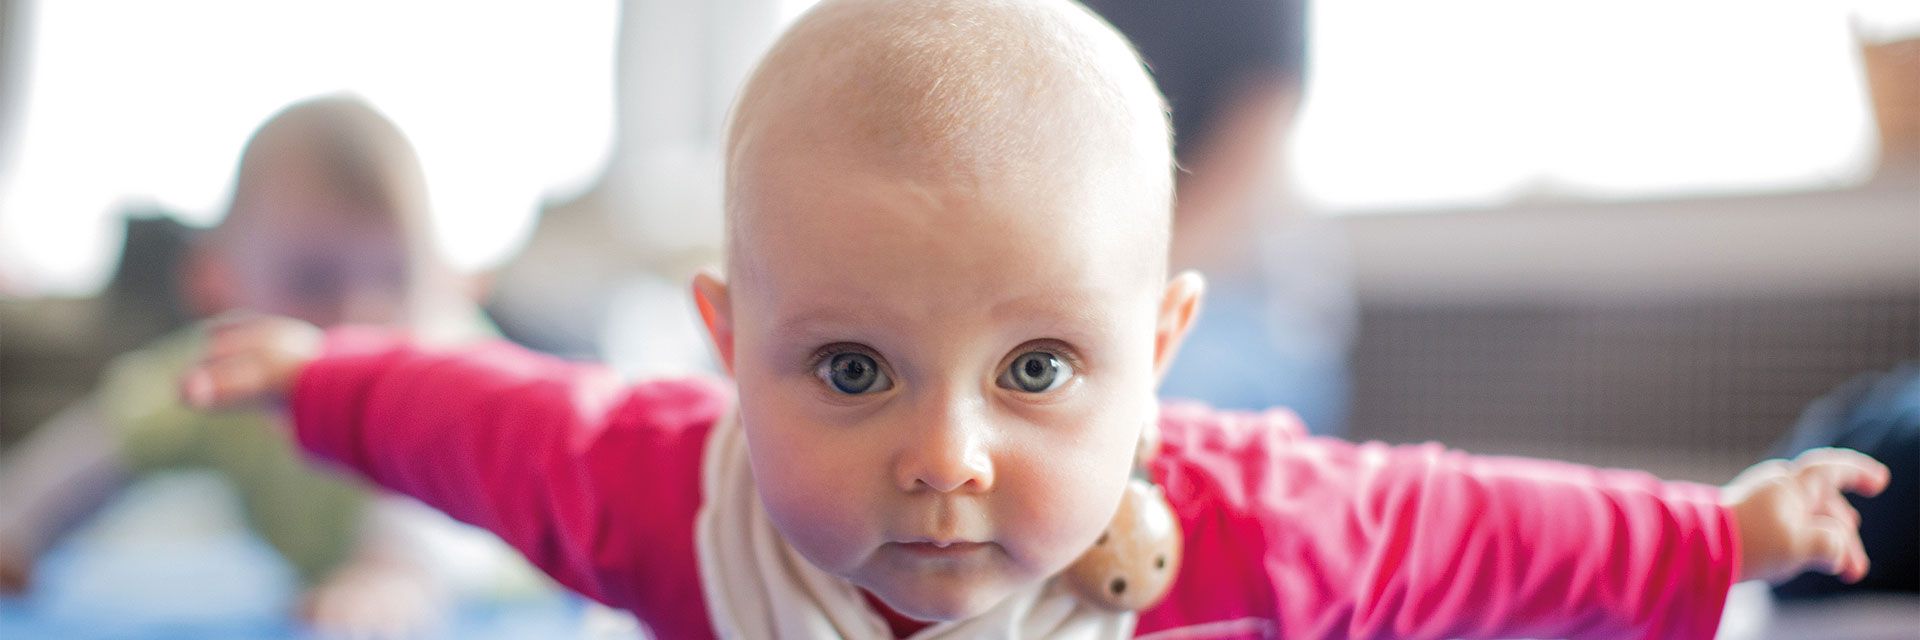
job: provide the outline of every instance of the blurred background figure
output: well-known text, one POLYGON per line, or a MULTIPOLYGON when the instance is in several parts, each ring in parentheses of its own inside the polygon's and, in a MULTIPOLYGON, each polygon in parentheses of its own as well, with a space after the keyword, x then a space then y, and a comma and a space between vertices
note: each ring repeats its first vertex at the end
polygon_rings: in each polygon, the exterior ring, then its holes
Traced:
MULTIPOLYGON (((79 523, 95 513, 123 488, 160 470, 185 467, 213 469, 237 492, 247 522, 296 572, 307 589, 300 612, 322 632, 385 637, 416 635, 438 625, 443 615, 441 587, 413 533, 418 516, 348 479, 308 465, 270 412, 202 415, 179 404, 174 381, 199 352, 203 337, 198 326, 180 330, 115 359, 91 394, 33 433, 0 467, 0 588, 16 593, 32 586, 35 563, 79 523)), ((149 243, 160 256, 129 255, 177 268, 181 300, 144 300, 163 317, 179 304, 199 319, 236 311, 288 315, 326 326, 350 323, 402 324, 439 340, 465 340, 489 335, 484 319, 431 243, 426 196, 417 157, 392 123, 357 98, 328 96, 296 104, 273 116, 251 139, 241 160, 230 206, 220 225, 187 243, 185 258, 169 265, 167 241, 149 243)), ((128 291, 152 288, 127 282, 128 291)))
POLYGON ((615 4, 603 0, 526 12, 533 4, 293 2, 266 9, 242 1, 196 0, 163 8, 108 0, 53 3, 0 0, 0 479, 0 587, 0 637, 394 637, 433 632, 462 638, 637 635, 632 621, 560 592, 496 540, 413 503, 366 493, 359 483, 307 465, 264 414, 201 416, 177 407, 173 379, 200 336, 184 324, 236 309, 286 314, 321 323, 395 323, 446 341, 495 334, 476 304, 481 272, 509 256, 542 201, 600 166, 608 140, 615 4), (499 47, 504 38, 532 46, 499 47))
POLYGON ((1308 215, 1303 205, 1287 191, 1284 152, 1305 87, 1308 18, 1305 0, 1221 0, 1198 3, 1092 0, 1086 3, 1131 39, 1150 68, 1170 107, 1178 172, 1172 268, 1201 270, 1208 277, 1208 291, 1199 319, 1161 390, 1164 396, 1202 400, 1216 407, 1256 410, 1274 406, 1291 407, 1316 434, 1344 434, 1349 403, 1348 355, 1357 315, 1344 236, 1324 218, 1308 215))

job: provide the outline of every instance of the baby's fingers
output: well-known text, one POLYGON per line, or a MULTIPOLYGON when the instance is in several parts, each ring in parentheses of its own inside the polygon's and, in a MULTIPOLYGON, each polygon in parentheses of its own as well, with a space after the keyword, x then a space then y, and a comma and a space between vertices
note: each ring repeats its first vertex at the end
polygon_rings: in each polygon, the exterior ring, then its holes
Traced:
POLYGON ((1814 570, 1833 575, 1848 583, 1858 582, 1868 571, 1868 560, 1856 528, 1839 518, 1828 516, 1815 516, 1809 524, 1804 541, 1803 555, 1814 570))
POLYGON ((1875 496, 1885 489, 1890 480, 1890 472, 1886 466, 1873 458, 1853 450, 1838 448, 1821 448, 1808 451, 1795 458, 1795 462, 1800 476, 1820 483, 1825 488, 1835 488, 1867 497, 1875 496))
POLYGON ((256 358, 243 355, 235 355, 203 362, 188 371, 182 379, 182 397, 189 406, 202 410, 232 407, 258 399, 269 393, 269 376, 263 364, 256 358))
POLYGON ((209 336, 204 359, 181 378, 181 398, 190 406, 202 409, 224 408, 277 396, 285 392, 301 369, 320 353, 323 334, 318 328, 297 320, 264 316, 248 317, 237 316, 211 322, 207 326, 209 336))
POLYGON ((1805 568, 1829 574, 1839 574, 1849 562, 1849 554, 1846 547, 1845 536, 1837 527, 1824 526, 1817 523, 1806 530, 1801 553, 1805 568))

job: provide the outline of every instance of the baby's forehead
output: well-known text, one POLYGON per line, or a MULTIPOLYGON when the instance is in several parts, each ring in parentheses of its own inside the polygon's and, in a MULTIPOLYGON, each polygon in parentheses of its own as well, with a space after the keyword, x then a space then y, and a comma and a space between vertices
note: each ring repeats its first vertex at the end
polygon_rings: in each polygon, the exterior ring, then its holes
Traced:
POLYGON ((993 184, 941 182, 874 171, 837 169, 830 159, 766 179, 738 233, 729 269, 738 300, 748 299, 745 313, 783 324, 804 317, 811 325, 878 327, 903 335, 913 326, 958 333, 1000 333, 1021 328, 1045 334, 1045 325, 1086 326, 1074 318, 1110 317, 1133 308, 1147 312, 1164 278, 1165 229, 1148 228, 1150 214, 1119 209, 1127 204, 1086 186, 1063 185, 1054 193, 996 189, 993 184))
POLYGON ((954 169, 887 162, 891 156, 854 145, 822 145, 805 154, 774 154, 741 164, 732 195, 731 250, 757 256, 780 246, 795 247, 794 254, 833 246, 845 251, 900 246, 920 246, 930 256, 952 253, 954 262, 995 260, 1012 251, 1046 251, 1068 243, 1091 244, 1125 252, 1136 262, 1164 255, 1169 223, 1167 193, 1139 186, 1154 179, 1126 173, 1112 164, 1050 165, 1043 169, 999 171, 968 167, 954 169))
POLYGON ((1114 298, 1131 301, 1164 283, 1169 222, 1167 194, 1137 187, 1152 178, 1119 174, 1112 165, 1072 167, 1060 164, 1033 171, 942 170, 936 166, 888 163, 889 154, 854 145, 824 145, 808 153, 774 154, 741 165, 729 228, 729 275, 739 287, 783 287, 776 295, 806 302, 826 292, 835 294, 829 308, 868 306, 877 301, 912 306, 897 293, 923 298, 924 304, 963 303, 969 308, 987 305, 1059 314, 1033 306, 1072 300, 1089 303, 1076 308, 1093 309, 1114 298))
POLYGON ((313 157, 289 153, 283 157, 257 164, 258 170, 235 182, 233 199, 221 228, 224 233, 258 239, 278 239, 293 244, 358 246, 367 245, 390 245, 420 232, 407 212, 401 211, 374 189, 342 179, 313 157))

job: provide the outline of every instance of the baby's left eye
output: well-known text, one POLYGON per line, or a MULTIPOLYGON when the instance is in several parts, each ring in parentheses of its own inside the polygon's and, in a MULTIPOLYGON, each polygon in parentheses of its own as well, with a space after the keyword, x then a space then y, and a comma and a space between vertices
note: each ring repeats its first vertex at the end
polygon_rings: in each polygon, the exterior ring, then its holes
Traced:
POLYGON ((1029 393, 1041 393, 1059 388, 1073 377, 1074 372, 1070 364, 1055 354, 1044 351, 1030 351, 1016 357, 998 379, 997 384, 1002 387, 1029 393))

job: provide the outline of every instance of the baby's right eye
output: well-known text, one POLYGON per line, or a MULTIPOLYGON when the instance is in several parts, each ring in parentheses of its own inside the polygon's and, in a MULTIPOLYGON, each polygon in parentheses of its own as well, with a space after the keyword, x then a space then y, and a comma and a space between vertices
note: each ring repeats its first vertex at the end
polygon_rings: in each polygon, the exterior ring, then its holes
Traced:
POLYGON ((1029 393, 1042 393, 1058 389, 1074 376, 1073 367, 1062 358, 1045 350, 1028 351, 1017 357, 1001 375, 997 381, 1000 386, 1029 393))
POLYGON ((854 395, 883 391, 891 387, 891 382, 874 358, 864 353, 854 352, 842 352, 823 359, 815 372, 826 383, 840 393, 854 395))

